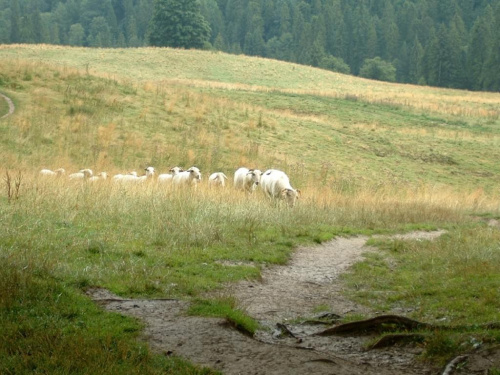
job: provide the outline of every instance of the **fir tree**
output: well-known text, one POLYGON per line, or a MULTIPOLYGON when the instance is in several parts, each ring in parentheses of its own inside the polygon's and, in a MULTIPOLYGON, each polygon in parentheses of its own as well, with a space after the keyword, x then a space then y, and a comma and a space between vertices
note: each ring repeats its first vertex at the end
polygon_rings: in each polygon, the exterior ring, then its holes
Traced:
POLYGON ((21 41, 20 20, 20 11, 19 4, 18 0, 12 0, 11 3, 10 7, 11 11, 11 15, 10 42, 13 43, 18 43, 21 41))

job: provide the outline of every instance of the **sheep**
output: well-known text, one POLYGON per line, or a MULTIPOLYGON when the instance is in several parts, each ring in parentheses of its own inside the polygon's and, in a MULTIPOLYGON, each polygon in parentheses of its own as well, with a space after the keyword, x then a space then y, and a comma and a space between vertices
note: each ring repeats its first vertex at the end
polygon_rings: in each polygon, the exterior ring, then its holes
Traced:
POLYGON ((120 181, 124 179, 127 180, 132 180, 138 177, 136 171, 132 171, 127 174, 117 174, 113 176, 113 181, 120 181))
POLYGON ((90 182, 94 182, 104 180, 108 179, 106 178, 108 177, 106 172, 100 172, 98 175, 90 177, 89 180, 90 182))
POLYGON ((200 180, 201 182, 201 175, 200 170, 196 167, 192 167, 188 169, 188 170, 180 172, 174 176, 173 177, 172 181, 175 186, 188 185, 196 185, 200 180))
POLYGON ((146 174, 137 178, 137 182, 140 183, 144 182, 149 179, 150 179, 154 176, 155 172, 155 171, 154 167, 148 166, 150 167, 145 168, 146 174))
POLYGON ((158 175, 158 182, 163 183, 172 183, 172 181, 173 177, 179 173, 184 171, 185 170, 179 167, 174 167, 169 170, 170 174, 162 174, 158 175))
POLYGON ((209 177, 208 182, 209 186, 214 187, 216 186, 225 187, 225 181, 227 178, 227 176, 222 172, 213 172, 209 177))
POLYGON ((70 174, 69 177, 70 180, 80 180, 87 179, 93 176, 93 171, 90 169, 83 169, 78 172, 70 174))
POLYGON ((43 169, 38 173, 42 176, 56 176, 58 177, 64 174, 65 174, 65 169, 61 168, 60 168, 53 171, 48 169, 43 169))
POLYGON ((155 171, 154 167, 147 167, 146 169, 145 167, 146 174, 141 176, 137 176, 137 174, 135 171, 128 173, 130 174, 123 175, 119 174, 114 176, 113 179, 115 182, 128 183, 142 183, 151 178, 154 176, 155 171))
POLYGON ((261 179, 261 187, 264 192, 269 198, 276 199, 282 199, 286 201, 290 207, 293 207, 300 195, 300 190, 292 187, 290 183, 289 178, 283 171, 271 169, 264 172, 261 179))
POLYGON ((250 169, 242 167, 235 171, 234 178, 234 187, 239 190, 243 190, 249 193, 253 192, 258 184, 259 184, 262 173, 259 169, 250 169))

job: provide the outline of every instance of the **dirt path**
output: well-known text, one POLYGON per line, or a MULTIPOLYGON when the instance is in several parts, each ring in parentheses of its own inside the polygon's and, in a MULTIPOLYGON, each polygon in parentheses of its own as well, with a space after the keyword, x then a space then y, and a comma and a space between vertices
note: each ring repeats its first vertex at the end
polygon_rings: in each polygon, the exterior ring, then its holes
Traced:
MULTIPOLYGON (((312 317, 315 307, 326 306, 335 314, 342 315, 349 313, 371 313, 366 308, 357 305, 343 296, 341 283, 337 277, 362 258, 363 253, 376 250, 365 246, 367 237, 350 238, 339 238, 319 246, 298 249, 287 266, 270 267, 262 271, 262 282, 246 281, 231 286, 227 291, 238 299, 249 314, 269 328, 258 333, 255 338, 247 337, 226 324, 224 320, 185 316, 188 302, 182 301, 148 300, 122 300, 101 289, 88 291, 92 298, 101 303, 106 309, 137 317, 145 321, 147 325, 144 335, 154 349, 160 352, 182 356, 195 363, 219 370, 226 374, 323 374, 350 375, 355 374, 400 375, 435 374, 435 370, 416 360, 421 350, 417 347, 398 347, 365 351, 366 338, 334 336, 322 337, 312 335, 326 328, 315 324, 300 324, 290 320, 299 317, 312 317), (277 329, 277 324, 284 324, 288 335, 277 329)), ((401 237, 433 239, 444 232, 415 232, 401 237)))
POLYGON ((8 116, 13 114, 15 110, 15 107, 13 101, 8 97, 0 93, 0 97, 2 97, 7 101, 9 109, 7 113, 1 117, 0 118, 1 119, 8 117, 8 116))

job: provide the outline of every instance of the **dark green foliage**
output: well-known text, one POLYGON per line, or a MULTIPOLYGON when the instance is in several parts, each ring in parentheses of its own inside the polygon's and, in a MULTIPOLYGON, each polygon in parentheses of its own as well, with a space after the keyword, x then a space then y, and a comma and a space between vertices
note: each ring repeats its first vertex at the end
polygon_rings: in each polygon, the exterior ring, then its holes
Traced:
POLYGON ((331 56, 325 56, 321 59, 319 63, 319 67, 333 71, 341 73, 348 74, 350 73, 350 69, 348 65, 341 59, 330 55, 331 56))
POLYGON ((379 57, 374 58, 365 60, 360 70, 360 76, 362 77, 379 80, 386 81, 394 82, 396 78, 396 69, 391 63, 384 61, 379 57))
POLYGON ((208 24, 201 14, 199 4, 194 0, 155 0, 153 15, 150 22, 148 34, 149 45, 164 47, 166 46, 180 48, 202 48, 208 40, 210 33, 210 28, 208 24))

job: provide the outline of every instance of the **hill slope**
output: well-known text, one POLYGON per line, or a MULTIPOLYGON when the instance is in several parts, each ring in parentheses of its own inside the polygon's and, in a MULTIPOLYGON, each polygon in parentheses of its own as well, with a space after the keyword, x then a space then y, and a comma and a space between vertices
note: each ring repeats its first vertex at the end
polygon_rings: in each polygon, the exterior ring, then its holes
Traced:
POLYGON ((19 111, 9 122, 0 124, 3 134, 2 156, 11 163, 20 162, 35 168, 60 164, 72 169, 85 165, 112 170, 128 169, 152 164, 161 170, 176 165, 198 164, 206 171, 218 169, 231 172, 240 165, 284 168, 304 182, 310 174, 323 180, 372 182, 437 183, 469 188, 498 186, 500 168, 495 161, 499 159, 500 111, 500 94, 478 93, 394 84, 365 80, 308 67, 271 60, 200 51, 146 48, 136 49, 93 49, 45 46, 1 46, 0 51, 3 92, 13 97, 19 104, 19 111))

